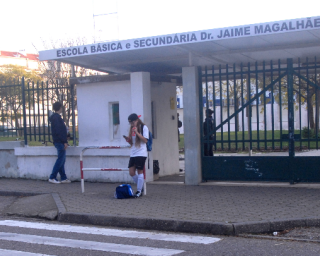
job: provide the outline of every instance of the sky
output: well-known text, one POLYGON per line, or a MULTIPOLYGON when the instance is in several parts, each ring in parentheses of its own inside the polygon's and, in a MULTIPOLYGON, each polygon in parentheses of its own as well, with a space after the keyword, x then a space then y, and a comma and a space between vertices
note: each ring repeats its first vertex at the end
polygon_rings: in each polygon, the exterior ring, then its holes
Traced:
POLYGON ((316 16, 320 16, 320 0, 306 0, 298 2, 290 0, 271 0, 267 1, 255 0, 198 0, 194 1, 180 0, 59 0, 2 0, 0 20, 1 28, 0 51, 17 51, 24 50, 28 53, 35 53, 42 50, 56 48, 60 48, 61 43, 73 42, 80 38, 84 38, 87 44, 102 40, 112 41, 194 31, 276 21, 316 16))

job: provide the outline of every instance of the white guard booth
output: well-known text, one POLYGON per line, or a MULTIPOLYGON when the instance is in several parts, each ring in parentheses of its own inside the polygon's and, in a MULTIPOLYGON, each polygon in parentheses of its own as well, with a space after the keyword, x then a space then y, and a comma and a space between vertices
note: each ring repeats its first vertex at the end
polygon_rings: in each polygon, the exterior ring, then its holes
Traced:
MULTIPOLYGON (((154 181, 153 166, 153 159, 159 160, 160 172, 161 176, 173 174, 179 172, 179 162, 178 141, 175 96, 177 82, 161 78, 151 78, 149 72, 135 72, 128 75, 121 75, 115 76, 111 75, 88 78, 75 78, 70 80, 77 85, 78 115, 79 147, 100 146, 123 146, 128 145, 122 135, 128 136, 130 126, 128 122, 128 116, 132 113, 137 113, 153 135, 153 147, 146 162, 146 181, 154 181)), ((104 149, 100 150, 96 149, 86 151, 84 155, 84 167, 101 168, 127 168, 131 150, 128 148, 121 148, 119 149, 104 149)), ((127 171, 108 171, 103 173, 85 172, 85 180, 96 180, 98 175, 103 180, 114 182, 130 182, 132 181, 127 171)))

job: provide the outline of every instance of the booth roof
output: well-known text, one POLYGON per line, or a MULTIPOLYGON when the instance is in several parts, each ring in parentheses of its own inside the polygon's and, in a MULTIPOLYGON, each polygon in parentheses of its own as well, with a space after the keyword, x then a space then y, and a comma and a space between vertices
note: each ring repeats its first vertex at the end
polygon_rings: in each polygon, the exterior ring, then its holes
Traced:
POLYGON ((49 60, 55 60, 104 72, 115 73, 123 73, 144 71, 156 74, 174 74, 181 73, 182 67, 195 66, 207 66, 223 64, 235 64, 292 58, 295 59, 308 57, 313 58, 320 53, 320 17, 298 19, 239 26, 159 36, 110 42, 104 42, 88 45, 41 51, 39 57, 40 61, 49 60))

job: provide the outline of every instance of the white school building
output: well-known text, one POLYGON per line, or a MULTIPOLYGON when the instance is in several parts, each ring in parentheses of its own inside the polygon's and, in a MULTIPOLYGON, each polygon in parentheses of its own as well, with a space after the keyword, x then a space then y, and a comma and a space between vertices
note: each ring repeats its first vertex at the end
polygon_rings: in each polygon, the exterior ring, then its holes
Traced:
MULTIPOLYGON (((42 51, 39 55, 40 61, 54 60, 108 73, 110 75, 78 78, 71 78, 69 82, 77 85, 79 146, 69 148, 67 154, 66 168, 68 176, 71 180, 80 180, 79 161, 80 152, 84 147, 91 146, 126 145, 122 135, 128 135, 129 124, 127 118, 132 113, 137 113, 153 134, 153 149, 146 164, 147 181, 153 181, 156 177, 179 173, 179 162, 177 120, 176 87, 183 86, 183 114, 179 114, 182 122, 185 142, 185 185, 197 185, 202 181, 201 162, 200 127, 198 76, 197 67, 225 64, 240 63, 314 56, 320 53, 320 17, 312 17, 298 19, 182 33, 143 38, 101 43, 42 51), (152 164, 154 159, 159 160, 160 170, 158 175, 153 175, 152 164)), ((43 148, 19 147, 14 150, 18 168, 16 177, 47 179, 56 157, 54 148, 43 148)), ((125 168, 128 164, 130 149, 89 150, 84 157, 84 167, 96 167, 125 168)), ((118 182, 131 182, 128 172, 92 172, 85 175, 86 180, 118 182)))

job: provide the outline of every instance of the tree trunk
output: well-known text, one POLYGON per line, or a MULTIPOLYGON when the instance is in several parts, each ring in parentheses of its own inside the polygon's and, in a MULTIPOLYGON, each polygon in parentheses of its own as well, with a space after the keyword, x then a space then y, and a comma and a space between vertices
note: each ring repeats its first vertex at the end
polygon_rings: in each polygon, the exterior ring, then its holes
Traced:
POLYGON ((319 132, 319 116, 320 104, 319 100, 320 102, 320 91, 318 90, 316 90, 316 118, 315 116, 316 122, 315 120, 316 124, 316 128, 319 132))
MULTIPOLYGON (((248 140, 251 140, 251 113, 250 109, 251 105, 249 104, 246 108, 247 116, 248 132, 248 140)), ((248 75, 246 86, 247 84, 247 101, 249 101, 250 97, 250 80, 248 75)), ((248 142, 248 146, 249 150, 251 150, 250 143, 251 142, 248 142)))
POLYGON ((14 111, 15 126, 17 133, 17 134, 20 138, 23 134, 24 133, 20 130, 18 129, 20 129, 20 125, 18 116, 17 115, 17 111, 14 111))
POLYGON ((310 129, 315 129, 314 112, 312 101, 312 95, 313 95, 311 92, 308 96, 307 101, 307 108, 309 121, 310 127, 310 129))
MULTIPOLYGON (((239 118, 239 114, 237 114, 236 122, 235 127, 236 130, 234 131, 237 132, 240 130, 239 118)), ((236 96, 236 101, 235 103, 236 109, 235 109, 236 111, 239 110, 240 106, 240 98, 237 98, 236 96)))

